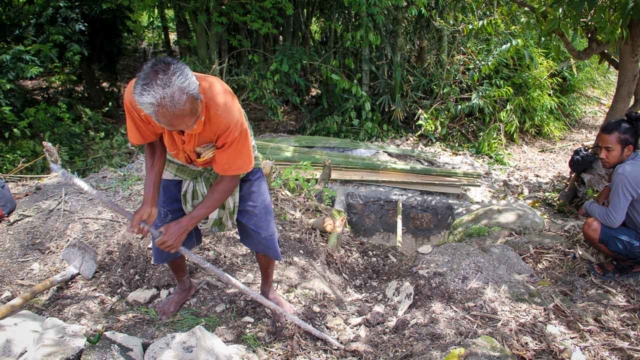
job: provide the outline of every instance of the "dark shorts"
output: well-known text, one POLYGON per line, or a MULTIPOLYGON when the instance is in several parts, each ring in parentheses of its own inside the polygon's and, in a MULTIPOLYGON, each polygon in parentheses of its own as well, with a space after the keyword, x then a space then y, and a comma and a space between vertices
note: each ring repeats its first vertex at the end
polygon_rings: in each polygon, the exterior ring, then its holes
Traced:
MULTIPOLYGON (((266 255, 276 260, 282 260, 275 222, 273 208, 267 183, 261 169, 255 168, 240 179, 239 191, 239 204, 237 218, 237 227, 240 238, 240 242, 254 252, 266 255)), ((186 215, 182 207, 181 196, 182 180, 168 180, 162 179, 158 204, 158 215, 153 227, 159 228, 186 215)), ((155 247, 155 239, 152 239, 153 245, 153 263, 158 264, 167 263, 179 257, 177 253, 170 253, 155 247)), ((201 230, 197 227, 190 231, 182 245, 188 249, 192 249, 202 242, 201 230)))
POLYGON ((599 242, 607 247, 611 251, 628 259, 629 260, 636 261, 640 260, 640 233, 630 228, 623 226, 616 228, 611 228, 602 224, 599 242))

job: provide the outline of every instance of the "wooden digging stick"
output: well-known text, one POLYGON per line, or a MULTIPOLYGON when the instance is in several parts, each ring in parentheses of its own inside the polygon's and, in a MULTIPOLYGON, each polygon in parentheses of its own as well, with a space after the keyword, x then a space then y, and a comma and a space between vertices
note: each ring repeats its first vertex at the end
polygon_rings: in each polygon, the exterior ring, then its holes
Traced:
MULTIPOLYGON (((236 288, 246 295, 278 314, 282 315, 287 319, 304 330, 317 337, 340 349, 344 349, 344 346, 334 339, 311 326, 294 315, 290 314, 274 303, 246 286, 239 281, 218 268, 209 263, 200 256, 181 246, 179 252, 193 262, 225 283, 236 288)), ((106 207, 131 221, 133 218, 133 214, 107 198, 81 179, 63 169, 60 165, 60 160, 58 156, 57 151, 50 143, 43 142, 44 151, 49 161, 52 172, 59 173, 64 180, 77 186, 81 189, 100 202, 106 207)), ((147 228, 154 237, 158 238, 162 235, 156 229, 142 222, 141 225, 147 228)))

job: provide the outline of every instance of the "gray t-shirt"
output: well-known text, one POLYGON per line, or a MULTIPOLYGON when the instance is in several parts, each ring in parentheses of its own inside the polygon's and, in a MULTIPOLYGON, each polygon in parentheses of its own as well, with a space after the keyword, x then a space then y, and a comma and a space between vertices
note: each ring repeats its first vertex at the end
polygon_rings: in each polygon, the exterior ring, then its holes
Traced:
POLYGON ((608 207, 601 206, 594 201, 589 201, 584 204, 584 208, 587 213, 597 219, 603 224, 611 228, 616 228, 624 224, 635 231, 640 232, 640 153, 635 152, 628 157, 626 161, 616 167, 613 173, 608 207))

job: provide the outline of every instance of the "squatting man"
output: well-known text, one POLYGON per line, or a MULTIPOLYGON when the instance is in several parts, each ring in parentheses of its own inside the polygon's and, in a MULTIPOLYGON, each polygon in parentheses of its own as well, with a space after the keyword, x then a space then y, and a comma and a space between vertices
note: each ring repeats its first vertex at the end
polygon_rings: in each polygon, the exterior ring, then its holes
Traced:
POLYGON ((177 253, 181 246, 191 249, 202 243, 201 227, 215 231, 227 231, 237 226, 240 242, 254 252, 261 275, 261 294, 290 313, 294 309, 273 290, 273 279, 275 262, 282 259, 268 186, 260 167, 259 157, 249 123, 236 95, 222 80, 216 77, 192 72, 186 64, 169 57, 160 57, 147 62, 137 77, 128 84, 124 96, 124 103, 128 138, 133 145, 144 145, 146 163, 143 201, 129 225, 129 231, 146 236, 148 232, 140 223, 153 224, 162 234, 160 238, 152 238, 152 255, 154 264, 167 264, 177 281, 174 293, 156 306, 159 318, 164 321, 174 314, 197 290, 189 276, 185 257, 177 253))
POLYGON ((599 194, 596 200, 586 202, 580 210, 580 214, 590 216, 586 221, 583 227, 583 233, 586 240, 592 247, 611 258, 608 262, 590 265, 590 270, 594 275, 609 280, 632 277, 640 275, 640 215, 640 154, 637 150, 640 130, 640 115, 636 113, 628 113, 625 118, 607 122, 601 128, 597 137, 596 144, 600 161, 605 168, 613 170, 610 183, 599 194))

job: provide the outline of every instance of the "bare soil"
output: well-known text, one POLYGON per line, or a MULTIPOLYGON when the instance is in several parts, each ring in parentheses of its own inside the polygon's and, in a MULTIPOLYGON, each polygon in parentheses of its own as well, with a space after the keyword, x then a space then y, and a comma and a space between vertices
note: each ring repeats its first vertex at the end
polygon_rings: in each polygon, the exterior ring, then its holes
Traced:
MULTIPOLYGON (((56 317, 66 322, 124 332, 149 341, 202 324, 229 343, 250 343, 262 358, 285 359, 336 359, 340 358, 401 359, 440 359, 467 340, 487 334, 510 349, 516 357, 524 359, 562 358, 567 355, 561 341, 579 349, 590 359, 627 359, 640 357, 638 282, 626 281, 604 283, 588 274, 586 256, 601 257, 589 251, 580 234, 580 219, 569 209, 558 210, 552 199, 568 178, 567 160, 573 148, 593 140, 601 116, 595 113, 557 142, 527 139, 509 148, 511 167, 492 166, 487 159, 474 157, 472 163, 486 170, 484 181, 487 199, 517 198, 533 205, 548 219, 548 234, 564 237, 565 241, 551 247, 535 246, 517 250, 541 280, 536 285, 538 301, 534 303, 515 299, 498 286, 453 293, 413 271, 416 255, 369 243, 345 233, 340 249, 332 252, 327 247, 327 236, 309 228, 305 222, 330 210, 304 197, 279 190, 272 192, 284 260, 276 268, 277 291, 297 308, 299 317, 345 343, 359 342, 368 345, 366 352, 337 351, 291 325, 274 328, 265 308, 192 266, 191 274, 199 283, 199 290, 175 317, 166 322, 157 321, 152 305, 137 305, 126 302, 127 295, 140 287, 170 290, 174 284, 166 267, 152 265, 148 239, 141 239, 125 232, 125 222, 79 191, 53 177, 9 184, 19 200, 19 210, 0 226, 0 294, 9 291, 14 297, 38 282, 65 269, 59 257, 66 244, 78 238, 98 251, 100 264, 93 280, 79 278, 44 294, 27 305, 27 309, 44 316, 56 317), (413 303, 402 317, 396 317, 389 305, 379 320, 371 319, 350 327, 350 321, 368 315, 377 304, 386 304, 385 289, 392 280, 409 281, 416 289, 413 303), (558 330, 560 340, 554 342, 547 333, 550 325, 558 330), (341 317, 346 325, 329 324, 328 318, 341 317), (246 316, 256 320, 252 323, 242 321, 246 316)), ((207 234, 197 253, 257 291, 260 276, 252 253, 240 244, 236 233, 207 234)), ((133 211, 141 201, 143 169, 139 160, 124 170, 104 170, 86 179, 117 202, 133 211)), ((411 138, 400 141, 402 146, 419 147, 419 140, 411 138)), ((437 148, 451 159, 473 158, 437 148)))

